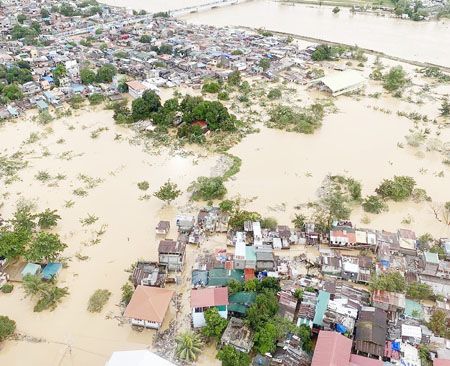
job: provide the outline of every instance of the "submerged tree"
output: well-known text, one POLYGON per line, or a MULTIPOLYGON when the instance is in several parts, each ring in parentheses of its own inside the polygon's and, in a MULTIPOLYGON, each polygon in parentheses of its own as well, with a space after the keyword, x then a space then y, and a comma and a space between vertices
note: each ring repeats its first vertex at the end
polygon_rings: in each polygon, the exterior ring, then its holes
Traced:
POLYGON ((162 185, 158 191, 154 193, 154 196, 170 205, 170 203, 178 197, 181 193, 181 192, 178 188, 177 184, 173 183, 169 180, 167 182, 162 185))

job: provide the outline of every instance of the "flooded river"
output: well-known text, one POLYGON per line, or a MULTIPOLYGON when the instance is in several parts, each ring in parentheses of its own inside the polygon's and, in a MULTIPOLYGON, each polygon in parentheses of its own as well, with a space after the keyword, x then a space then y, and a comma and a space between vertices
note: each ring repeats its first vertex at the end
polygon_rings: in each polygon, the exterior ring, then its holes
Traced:
POLYGON ((217 26, 245 26, 257 28, 261 27, 272 30, 290 33, 358 46, 386 53, 386 54, 411 60, 429 62, 450 67, 450 22, 444 21, 415 22, 373 15, 351 14, 348 8, 343 8, 339 14, 333 14, 330 7, 317 7, 305 5, 287 5, 263 0, 244 3, 239 5, 215 9, 210 11, 190 14, 183 17, 187 21, 199 24, 203 23, 217 26))

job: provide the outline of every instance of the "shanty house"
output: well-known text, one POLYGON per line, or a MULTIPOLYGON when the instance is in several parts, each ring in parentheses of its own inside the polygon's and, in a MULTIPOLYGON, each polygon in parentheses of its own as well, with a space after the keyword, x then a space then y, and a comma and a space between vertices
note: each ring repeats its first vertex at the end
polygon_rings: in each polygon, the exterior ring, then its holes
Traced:
POLYGON ((385 311, 381 309, 372 307, 363 307, 360 312, 359 318, 356 325, 356 332, 354 340, 354 346, 356 351, 366 354, 383 358, 384 354, 387 330, 387 315, 385 311))
POLYGON ((163 322, 166 313, 174 294, 174 290, 156 287, 143 286, 139 285, 134 292, 129 304, 127 306, 124 313, 124 317, 131 320, 131 324, 148 328, 159 329, 163 322))
POLYGON ((219 314, 222 318, 227 319, 228 313, 228 287, 221 287, 219 288, 211 288, 195 289, 191 290, 191 301, 192 317, 193 327, 197 328, 205 326, 206 324, 204 313, 208 308, 214 307, 218 310, 219 314))
POLYGON ((221 339, 221 345, 229 345, 233 347, 240 352, 249 353, 253 346, 252 335, 250 329, 245 325, 243 320, 238 318, 232 317, 228 323, 227 327, 224 332, 221 339))
POLYGON ((155 230, 157 235, 166 235, 169 233, 170 229, 170 221, 159 221, 158 225, 157 225, 155 230))
POLYGON ((352 347, 352 341, 348 338, 336 332, 330 331, 320 331, 315 348, 311 366, 344 366, 348 365, 352 347))
POLYGON ((175 241, 171 239, 167 239, 160 241, 158 249, 159 257, 159 263, 166 265, 169 271, 181 271, 184 263, 186 251, 186 244, 179 241, 175 241))

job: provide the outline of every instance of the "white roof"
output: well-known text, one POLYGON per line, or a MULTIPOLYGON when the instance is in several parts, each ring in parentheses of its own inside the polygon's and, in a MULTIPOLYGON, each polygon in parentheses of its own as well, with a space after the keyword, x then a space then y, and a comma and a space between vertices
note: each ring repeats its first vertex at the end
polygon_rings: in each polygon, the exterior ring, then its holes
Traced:
POLYGON ((359 265, 355 263, 348 262, 344 262, 343 264, 343 268, 345 272, 359 273, 359 265))
POLYGON ((403 324, 402 325, 401 335, 407 337, 411 337, 420 339, 422 336, 422 331, 420 327, 419 326, 415 326, 403 324))
POLYGON ((356 86, 363 83, 365 80, 361 73, 354 70, 345 70, 347 71, 338 72, 328 76, 323 77, 318 80, 329 88, 333 94, 356 86))
POLYGON ((112 354, 110 359, 106 362, 105 366, 164 366, 174 366, 176 365, 147 350, 135 350, 133 351, 125 351, 115 352, 112 354))

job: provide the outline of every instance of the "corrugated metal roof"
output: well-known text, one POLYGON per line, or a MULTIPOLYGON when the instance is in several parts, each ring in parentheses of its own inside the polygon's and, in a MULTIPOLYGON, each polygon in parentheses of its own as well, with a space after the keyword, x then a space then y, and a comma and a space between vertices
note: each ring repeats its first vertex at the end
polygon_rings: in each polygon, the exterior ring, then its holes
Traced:
POLYGON ((314 325, 322 326, 323 324, 323 318, 325 313, 327 309, 328 303, 330 299, 330 295, 328 292, 320 290, 319 293, 317 302, 315 310, 315 315, 313 321, 314 325))
POLYGON ((218 306, 228 305, 228 288, 224 287, 217 288, 211 288, 199 289, 195 290, 195 289, 191 290, 191 308, 205 307, 218 306))
POLYGON ((352 345, 352 341, 346 337, 336 332, 330 331, 320 331, 312 360, 311 366, 343 366, 348 365, 350 357, 352 345))

